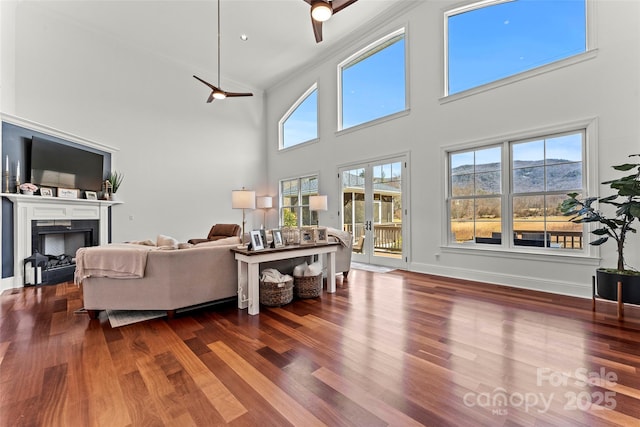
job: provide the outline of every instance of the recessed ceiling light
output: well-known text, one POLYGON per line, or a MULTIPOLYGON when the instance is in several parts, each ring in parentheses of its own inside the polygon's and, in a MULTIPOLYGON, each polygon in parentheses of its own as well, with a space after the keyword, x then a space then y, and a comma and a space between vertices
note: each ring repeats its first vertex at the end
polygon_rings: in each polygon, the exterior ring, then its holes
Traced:
POLYGON ((240 39, 244 41, 247 41, 248 40, 248 36, 245 34, 241 34, 240 39))

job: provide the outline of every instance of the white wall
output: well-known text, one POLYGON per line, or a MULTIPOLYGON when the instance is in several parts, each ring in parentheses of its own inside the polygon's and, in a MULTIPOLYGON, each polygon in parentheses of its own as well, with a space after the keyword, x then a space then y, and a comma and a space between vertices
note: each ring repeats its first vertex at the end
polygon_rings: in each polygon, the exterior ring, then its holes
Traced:
MULTIPOLYGON (((321 215, 321 223, 341 226, 336 207, 340 206, 337 172, 339 165, 410 151, 411 163, 410 189, 411 221, 410 269, 414 270, 575 295, 590 296, 590 279, 599 260, 578 260, 553 257, 515 256, 479 251, 462 253, 442 248, 444 169, 442 147, 594 118, 598 124, 596 160, 599 181, 613 177, 610 165, 625 162, 627 155, 640 151, 640 63, 640 2, 609 0, 595 2, 593 20, 598 50, 595 58, 452 102, 441 103, 443 80, 443 10, 460 2, 454 1, 423 2, 414 9, 367 34, 357 36, 351 46, 314 68, 308 69, 267 93, 267 133, 270 192, 277 192, 278 179, 319 172, 321 192, 329 194, 330 212, 321 215), (350 132, 336 133, 336 65, 350 54, 403 25, 407 26, 409 57, 410 111, 407 115, 350 132), (278 121, 291 105, 317 79, 318 83, 320 142, 278 153, 278 121)), ((627 261, 640 269, 640 236, 632 235, 627 246, 627 261)), ((612 244, 602 248, 602 266, 615 265, 615 249, 612 244)), ((602 195, 608 194, 606 186, 601 186, 602 195)))
MULTIPOLYGON (((255 97, 207 104, 208 89, 191 77, 200 71, 146 52, 77 24, 28 2, 2 2, 2 93, 0 106, 3 112, 120 149, 114 156, 114 169, 125 173, 125 179, 117 196, 126 203, 113 208, 113 241, 154 238, 160 233, 170 235, 181 241, 206 236, 212 224, 219 222, 241 223, 241 212, 231 210, 231 190, 243 187, 254 188, 264 182, 264 103, 262 93, 257 92, 255 97)), ((254 225, 249 213, 248 227, 254 225)))

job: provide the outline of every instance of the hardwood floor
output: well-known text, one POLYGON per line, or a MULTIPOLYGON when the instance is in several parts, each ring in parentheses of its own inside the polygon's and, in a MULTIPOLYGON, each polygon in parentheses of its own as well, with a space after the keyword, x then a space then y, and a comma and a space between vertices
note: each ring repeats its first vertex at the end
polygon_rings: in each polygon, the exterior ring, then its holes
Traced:
POLYGON ((112 330, 104 312, 95 321, 74 312, 82 307, 81 291, 71 283, 6 291, 0 298, 0 426, 287 426, 483 425, 498 426, 640 425, 640 307, 626 306, 624 322, 617 321, 615 304, 599 300, 594 314, 588 300, 398 271, 384 274, 352 269, 347 281, 338 280, 338 292, 317 299, 299 300, 280 308, 262 308, 259 316, 250 316, 232 304, 177 314, 173 320, 157 319, 112 330))

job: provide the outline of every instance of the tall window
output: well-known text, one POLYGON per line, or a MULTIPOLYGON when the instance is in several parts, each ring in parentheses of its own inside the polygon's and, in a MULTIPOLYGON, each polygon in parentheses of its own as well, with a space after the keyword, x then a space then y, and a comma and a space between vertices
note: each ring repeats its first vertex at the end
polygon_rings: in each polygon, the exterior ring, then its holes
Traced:
POLYGON ((317 95, 317 85, 315 84, 305 92, 287 112, 280 121, 280 149, 288 148, 318 138, 318 118, 317 95))
POLYGON ((561 213, 560 206, 568 193, 573 192, 583 193, 583 166, 582 157, 584 136, 583 132, 558 135, 511 144, 512 153, 511 176, 513 198, 512 199, 512 219, 516 245, 540 245, 570 248, 578 248, 578 242, 567 238, 582 230, 580 225, 571 223, 561 213))
POLYGON ((507 141, 501 144, 448 153, 449 171, 449 228, 452 242, 500 245, 506 247, 520 247, 525 246, 567 249, 583 249, 583 231, 581 225, 572 223, 561 213, 560 206, 570 192, 584 193, 584 161, 585 131, 580 130, 523 140, 507 141), (503 161, 505 152, 511 157, 509 162, 503 161))
POLYGON ((497 146, 474 150, 454 153, 450 153, 450 231, 457 241, 474 241, 486 243, 500 243, 496 236, 500 236, 502 228, 501 220, 502 212, 501 184, 502 156, 502 146, 497 146))
POLYGON ((345 129, 402 111, 406 110, 405 37, 404 28, 387 36, 357 53, 339 65, 339 71, 341 82, 341 108, 340 129, 345 129))
POLYGON ((317 224, 317 213, 309 210, 309 196, 318 194, 318 177, 316 175, 280 181, 280 222, 281 226, 297 227, 306 226, 317 224))
POLYGON ((586 11, 586 0, 560 1, 538 0, 522 0, 512 1, 496 0, 480 2, 452 10, 445 14, 446 28, 446 80, 448 84, 445 90, 447 95, 453 94, 504 78, 584 52, 587 48, 586 11))

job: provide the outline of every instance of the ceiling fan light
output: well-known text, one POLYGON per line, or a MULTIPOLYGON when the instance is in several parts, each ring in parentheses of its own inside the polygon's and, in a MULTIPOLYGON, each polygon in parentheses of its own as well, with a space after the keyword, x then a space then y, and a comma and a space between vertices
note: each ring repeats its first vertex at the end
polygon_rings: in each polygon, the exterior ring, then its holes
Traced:
POLYGON ((216 99, 224 99, 226 98, 226 94, 224 92, 220 91, 214 91, 213 93, 213 97, 216 99))
POLYGON ((327 21, 332 15, 333 11, 331 5, 325 1, 319 0, 320 1, 313 2, 311 8, 311 13, 312 17, 315 21, 322 22, 327 21))

